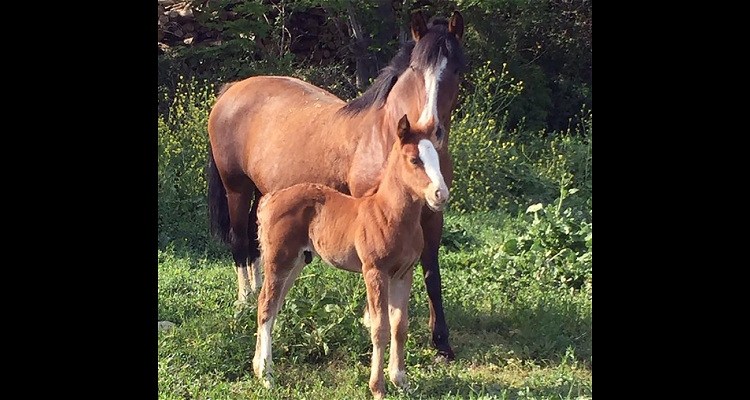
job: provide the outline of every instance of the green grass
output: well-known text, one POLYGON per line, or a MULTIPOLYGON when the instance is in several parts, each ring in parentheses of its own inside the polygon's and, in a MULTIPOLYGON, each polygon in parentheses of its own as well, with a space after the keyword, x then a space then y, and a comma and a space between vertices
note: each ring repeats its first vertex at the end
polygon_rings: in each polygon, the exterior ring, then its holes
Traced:
MULTIPOLYGON (((446 216, 441 263, 445 312, 457 361, 446 364, 435 361, 429 338, 427 296, 418 266, 410 303, 410 326, 406 349, 406 365, 411 393, 400 392, 388 382, 388 399, 588 399, 592 397, 592 306, 590 233, 587 240, 588 252, 576 248, 583 242, 571 233, 566 243, 558 233, 575 219, 545 208, 535 223, 529 214, 509 216, 499 212, 446 216), (556 257, 549 252, 556 244, 569 249, 566 257, 556 257)), ((316 260, 305 268, 289 294, 272 334, 277 387, 266 391, 252 373, 251 362, 255 344, 256 318, 254 301, 240 311, 235 308, 236 278, 229 250, 196 252, 176 251, 169 248, 158 250, 158 318, 176 323, 174 330, 158 333, 158 373, 159 399, 371 399, 368 387, 370 349, 369 335, 361 323, 365 290, 361 275, 336 270, 316 260)))

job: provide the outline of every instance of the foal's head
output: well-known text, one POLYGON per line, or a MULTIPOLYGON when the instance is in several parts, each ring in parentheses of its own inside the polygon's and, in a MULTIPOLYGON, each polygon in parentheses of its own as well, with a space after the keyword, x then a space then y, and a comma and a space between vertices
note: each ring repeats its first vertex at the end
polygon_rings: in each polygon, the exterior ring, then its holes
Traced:
MULTIPOLYGON (((405 114, 399 122, 397 129, 399 141, 396 145, 399 150, 397 164, 400 169, 401 176, 407 188, 421 198, 425 199, 426 203, 431 210, 436 211, 442 210, 448 200, 449 192, 440 169, 440 164, 437 152, 433 143, 435 136, 425 128, 412 128, 405 114)), ((392 153, 391 158, 397 155, 392 153)))

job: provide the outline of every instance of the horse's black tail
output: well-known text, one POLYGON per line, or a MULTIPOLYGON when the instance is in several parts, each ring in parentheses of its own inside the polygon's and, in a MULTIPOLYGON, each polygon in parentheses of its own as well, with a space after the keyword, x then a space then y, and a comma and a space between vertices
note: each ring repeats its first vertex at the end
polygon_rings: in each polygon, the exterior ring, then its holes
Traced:
POLYGON ((208 205, 210 229, 211 234, 219 238, 226 243, 230 243, 229 233, 230 231, 230 222, 228 204, 226 196, 226 191, 216 166, 212 150, 209 144, 208 161, 208 205))

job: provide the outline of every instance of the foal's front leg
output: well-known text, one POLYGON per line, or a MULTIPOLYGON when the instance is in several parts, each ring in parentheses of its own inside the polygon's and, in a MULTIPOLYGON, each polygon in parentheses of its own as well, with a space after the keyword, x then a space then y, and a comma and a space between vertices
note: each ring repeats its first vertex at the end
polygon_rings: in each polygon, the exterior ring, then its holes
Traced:
POLYGON ((391 333, 391 340, 389 366, 389 376, 392 383, 398 387, 406 389, 408 388, 405 372, 404 357, 404 348, 408 330, 408 303, 413 277, 413 267, 409 267, 402 277, 398 277, 394 276, 390 281, 389 292, 389 309, 391 333))
POLYGON ((385 348, 388 343, 390 326, 388 310, 388 291, 389 283, 388 275, 385 271, 378 270, 376 266, 363 263, 363 274, 367 292, 371 338, 373 345, 371 367, 371 373, 369 382, 369 386, 375 399, 382 399, 385 395, 385 382, 383 370, 385 348))

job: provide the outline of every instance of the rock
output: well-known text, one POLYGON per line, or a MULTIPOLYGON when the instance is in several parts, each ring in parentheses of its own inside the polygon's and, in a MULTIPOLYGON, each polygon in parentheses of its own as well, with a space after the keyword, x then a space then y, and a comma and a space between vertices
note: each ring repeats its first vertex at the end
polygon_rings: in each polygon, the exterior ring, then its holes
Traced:
POLYGON ((158 321, 158 331, 168 331, 174 328, 175 324, 173 322, 167 321, 158 321))

